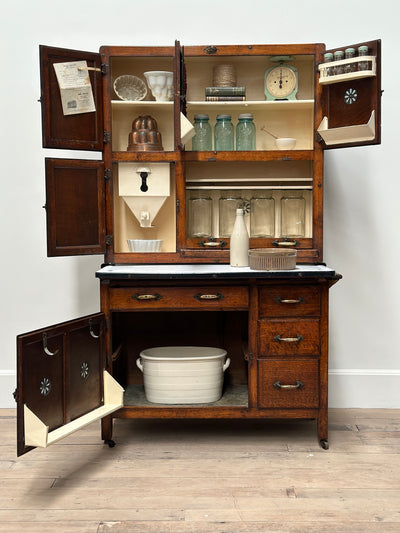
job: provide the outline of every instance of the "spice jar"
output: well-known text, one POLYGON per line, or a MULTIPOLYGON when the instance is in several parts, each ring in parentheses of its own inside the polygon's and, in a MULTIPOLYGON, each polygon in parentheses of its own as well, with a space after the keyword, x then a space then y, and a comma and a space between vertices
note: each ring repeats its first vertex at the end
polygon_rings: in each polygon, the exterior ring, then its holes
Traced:
MULTIPOLYGON (((369 51, 368 46, 363 45, 358 48, 358 56, 360 57, 367 56, 369 55, 369 51)), ((369 62, 367 61, 359 61, 358 64, 358 71, 362 71, 370 69, 369 68, 369 62)))
POLYGON ((256 129, 253 120, 253 115, 250 113, 242 113, 244 114, 239 114, 238 118, 239 122, 236 128, 236 150, 255 150, 256 146, 256 129))
MULTIPOLYGON (((344 65, 344 72, 347 73, 354 72, 358 69, 356 63, 349 63, 344 65)), ((355 57, 355 49, 353 48, 347 48, 345 51, 345 59, 351 59, 355 57)))
MULTIPOLYGON (((344 52, 340 50, 334 52, 334 61, 342 61, 344 58, 344 52)), ((334 73, 335 75, 339 75, 344 73, 344 65, 336 65, 334 69, 334 73)))
MULTIPOLYGON (((329 52, 324 54, 324 63, 329 63, 333 61, 333 54, 329 52)), ((327 67, 325 70, 325 76, 330 76, 334 74, 333 70, 335 70, 331 67, 327 67)))
POLYGON ((195 114, 194 117, 194 124, 195 134, 192 140, 192 150, 203 151, 212 150, 212 136, 211 127, 209 123, 209 116, 206 114, 195 114))
POLYGON ((234 150, 234 127, 231 121, 231 115, 219 114, 221 115, 217 115, 217 122, 214 128, 214 148, 216 151, 227 150, 234 150))

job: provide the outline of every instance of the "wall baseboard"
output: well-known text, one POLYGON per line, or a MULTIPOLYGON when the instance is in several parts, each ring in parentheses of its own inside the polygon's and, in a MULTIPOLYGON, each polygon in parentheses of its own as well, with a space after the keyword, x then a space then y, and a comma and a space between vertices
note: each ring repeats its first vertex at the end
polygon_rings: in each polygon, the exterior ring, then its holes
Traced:
MULTIPOLYGON (((360 369, 333 369, 329 371, 329 407, 336 408, 377 408, 400 409, 400 370, 386 370, 374 369, 370 370, 360 369)), ((12 408, 16 406, 13 396, 13 393, 16 387, 16 375, 14 371, 8 370, 0 370, 0 408, 12 408)))

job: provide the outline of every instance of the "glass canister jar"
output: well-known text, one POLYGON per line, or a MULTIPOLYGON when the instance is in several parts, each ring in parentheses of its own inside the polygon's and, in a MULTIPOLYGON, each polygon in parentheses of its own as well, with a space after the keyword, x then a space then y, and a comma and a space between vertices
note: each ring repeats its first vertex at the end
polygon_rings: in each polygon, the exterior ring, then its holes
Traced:
POLYGON ((212 236, 212 199, 208 196, 207 192, 197 192, 191 194, 189 201, 188 233, 190 237, 208 237, 212 236))
POLYGON ((238 115, 238 123, 236 129, 236 150, 256 150, 256 129, 255 125, 253 121, 253 114, 249 113, 244 113, 238 115))
POLYGON ((231 121, 231 115, 225 114, 221 114, 216 117, 217 121, 214 130, 214 149, 217 151, 229 151, 234 150, 234 127, 231 121))
POLYGON ((281 200, 281 237, 305 237, 305 199, 302 191, 288 190, 283 193, 281 200))
POLYGON ((194 114, 194 124, 195 134, 192 140, 192 150, 203 151, 212 150, 212 134, 211 127, 209 123, 209 116, 206 114, 194 114))
POLYGON ((275 233, 275 202, 272 197, 272 193, 261 192, 250 199, 250 236, 257 238, 273 237, 275 233))
POLYGON ((242 200, 240 191, 231 191, 227 190, 219 200, 219 236, 222 237, 229 238, 231 235, 236 216, 236 210, 241 207, 243 202, 242 200))

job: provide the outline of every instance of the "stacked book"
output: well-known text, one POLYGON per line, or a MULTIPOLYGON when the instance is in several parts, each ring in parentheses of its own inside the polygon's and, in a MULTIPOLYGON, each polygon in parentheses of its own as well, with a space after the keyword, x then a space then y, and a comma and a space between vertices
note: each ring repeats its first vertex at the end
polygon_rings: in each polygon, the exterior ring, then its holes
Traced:
POLYGON ((205 101, 242 101, 246 100, 246 90, 244 86, 236 86, 232 87, 205 87, 205 101))

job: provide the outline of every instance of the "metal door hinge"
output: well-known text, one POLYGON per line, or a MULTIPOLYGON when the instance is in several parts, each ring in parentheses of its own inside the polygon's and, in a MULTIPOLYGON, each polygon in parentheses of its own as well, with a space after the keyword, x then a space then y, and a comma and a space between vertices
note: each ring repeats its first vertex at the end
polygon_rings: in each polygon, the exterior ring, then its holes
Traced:
POLYGON ((176 213, 179 214, 180 210, 180 201, 178 200, 176 200, 176 213))
POLYGON ((111 235, 106 235, 105 240, 105 242, 107 246, 111 246, 113 242, 113 236, 111 235))
POLYGON ((103 75, 108 74, 109 70, 109 65, 105 63, 102 63, 101 66, 101 72, 103 75))
POLYGON ((104 172, 104 179, 106 180, 110 180, 112 177, 112 169, 105 169, 104 172))
POLYGON ((106 144, 111 142, 111 133, 104 130, 103 133, 103 142, 106 144))
POLYGON ((18 391, 16 388, 15 391, 13 393, 14 400, 17 401, 17 397, 18 391))

